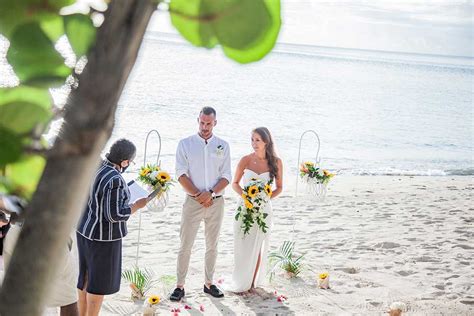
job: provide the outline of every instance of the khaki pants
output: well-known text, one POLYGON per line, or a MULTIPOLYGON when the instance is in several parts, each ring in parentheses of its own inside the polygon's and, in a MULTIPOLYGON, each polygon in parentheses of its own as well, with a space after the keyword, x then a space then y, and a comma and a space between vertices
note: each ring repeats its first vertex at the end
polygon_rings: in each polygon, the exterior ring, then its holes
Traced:
POLYGON ((192 198, 187 196, 183 206, 180 231, 181 246, 178 254, 177 265, 177 285, 184 285, 188 270, 191 252, 201 221, 204 220, 205 226, 205 239, 206 243, 205 264, 205 283, 212 283, 214 274, 217 255, 217 251, 218 239, 223 219, 224 207, 224 198, 220 197, 213 200, 213 206, 206 208, 192 198))

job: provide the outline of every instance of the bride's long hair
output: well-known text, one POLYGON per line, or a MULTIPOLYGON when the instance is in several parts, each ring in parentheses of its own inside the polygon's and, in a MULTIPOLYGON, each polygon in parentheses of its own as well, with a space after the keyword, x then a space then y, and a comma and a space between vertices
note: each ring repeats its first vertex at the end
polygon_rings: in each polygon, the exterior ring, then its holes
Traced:
POLYGON ((266 157, 270 171, 270 178, 273 179, 277 177, 278 171, 278 164, 277 162, 278 158, 275 151, 274 146, 274 142, 270 132, 266 127, 258 127, 253 130, 252 133, 257 133, 261 137, 263 141, 266 145, 265 150, 266 157))

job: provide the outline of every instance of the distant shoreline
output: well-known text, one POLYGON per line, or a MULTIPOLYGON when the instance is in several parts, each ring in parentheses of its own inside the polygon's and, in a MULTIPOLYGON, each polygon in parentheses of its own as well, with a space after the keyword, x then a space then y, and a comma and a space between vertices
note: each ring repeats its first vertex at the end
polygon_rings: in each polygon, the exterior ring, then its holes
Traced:
MULTIPOLYGON (((415 53, 411 52, 389 51, 354 48, 322 46, 307 44, 278 42, 271 54, 294 54, 311 57, 311 56, 335 59, 340 59, 397 64, 404 64, 420 66, 433 66, 447 68, 452 68, 466 70, 474 70, 474 57, 466 56, 415 53)), ((145 34, 145 40, 152 40, 175 44, 182 44, 186 43, 185 39, 175 34, 162 32, 150 31, 145 34)))

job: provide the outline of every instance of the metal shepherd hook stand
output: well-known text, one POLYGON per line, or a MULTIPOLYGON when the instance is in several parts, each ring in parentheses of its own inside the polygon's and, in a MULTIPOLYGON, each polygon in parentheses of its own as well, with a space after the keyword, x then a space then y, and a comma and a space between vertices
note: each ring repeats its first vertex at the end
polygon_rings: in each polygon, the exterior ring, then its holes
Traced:
MULTIPOLYGON (((161 138, 161 136, 157 130, 153 130, 149 131, 146 137, 145 144, 144 153, 144 157, 143 166, 145 166, 147 161, 147 155, 148 141, 149 137, 152 133, 156 133, 158 137, 159 143, 159 148, 157 157, 156 162, 157 165, 160 166, 160 162, 159 160, 161 152, 162 143, 161 138)), ((140 246, 140 242, 141 224, 141 210, 139 213, 138 235, 137 241, 136 262, 136 267, 138 267, 139 250, 140 246)))
POLYGON ((318 166, 320 162, 319 151, 320 153, 320 139, 318 134, 313 130, 307 130, 302 133, 302 134, 300 138, 299 145, 298 157, 297 164, 295 192, 295 197, 297 197, 298 193, 298 192, 299 170, 301 161, 300 162, 301 156, 301 152, 302 140, 305 134, 310 133, 314 134, 316 136, 317 140, 317 150, 315 158, 315 162, 318 166))

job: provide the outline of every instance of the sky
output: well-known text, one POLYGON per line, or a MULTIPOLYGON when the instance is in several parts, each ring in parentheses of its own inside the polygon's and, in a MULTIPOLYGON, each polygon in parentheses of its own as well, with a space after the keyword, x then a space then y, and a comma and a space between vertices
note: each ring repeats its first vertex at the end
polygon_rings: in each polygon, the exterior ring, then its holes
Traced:
MULTIPOLYGON (((283 22, 278 42, 305 44, 334 47, 377 50, 426 54, 474 57, 474 26, 473 22, 474 6, 473 1, 445 0, 396 0, 336 0, 326 1, 318 0, 308 1, 282 0, 282 18, 283 22)), ((150 31, 170 33, 176 33, 169 20, 169 14, 165 12, 157 12, 153 17, 149 26, 150 31)))

